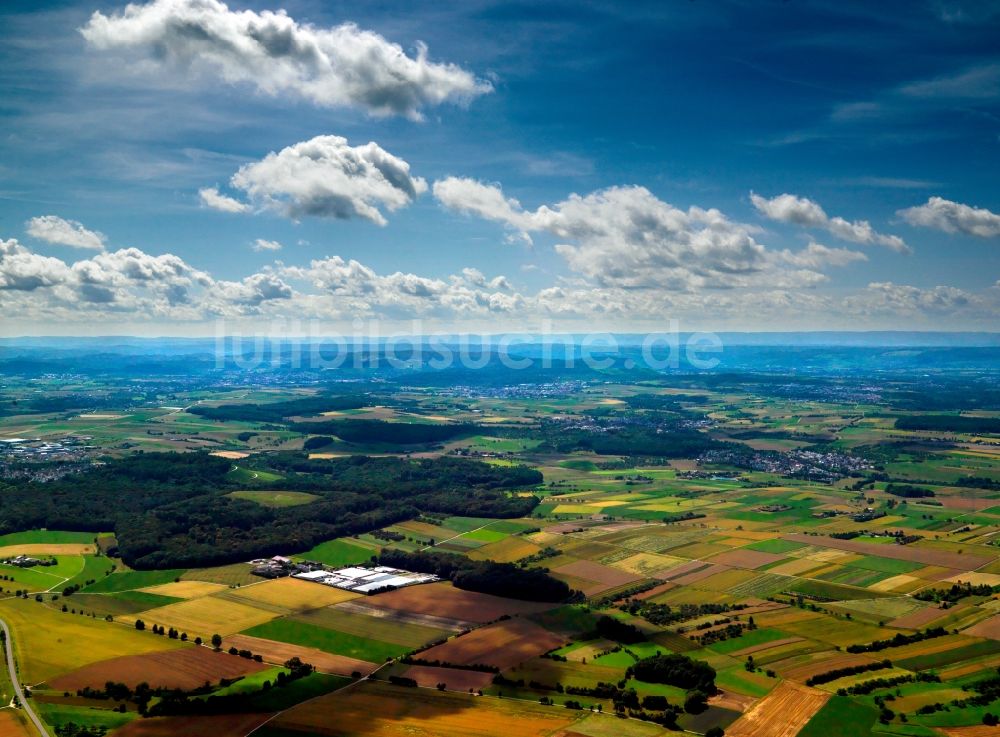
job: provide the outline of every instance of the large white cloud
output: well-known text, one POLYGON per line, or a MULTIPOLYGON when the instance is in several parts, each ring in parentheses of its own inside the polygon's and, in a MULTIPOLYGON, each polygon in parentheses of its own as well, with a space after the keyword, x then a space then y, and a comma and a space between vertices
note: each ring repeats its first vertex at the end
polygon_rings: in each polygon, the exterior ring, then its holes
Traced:
POLYGON ((885 282, 871 282, 865 291, 847 297, 844 301, 844 309, 851 314, 867 318, 889 315, 918 321, 925 318, 945 318, 953 320, 965 314, 977 314, 995 319, 998 305, 979 295, 954 287, 943 285, 928 288, 885 282))
POLYGON ((38 255, 23 247, 16 239, 0 240, 0 290, 29 292, 44 287, 50 287, 65 282, 70 274, 69 268, 60 259, 38 255))
POLYGON ((283 94, 303 99, 323 107, 356 106, 376 115, 396 114, 418 119, 422 108, 448 101, 462 102, 491 91, 491 85, 456 65, 429 61, 426 46, 417 42, 415 55, 409 56, 399 45, 350 23, 324 29, 294 20, 283 11, 232 10, 219 0, 157 0, 146 4, 130 4, 118 13, 106 15, 97 10, 80 32, 89 44, 98 50, 137 50, 159 65, 220 76, 225 82, 246 84, 267 95, 283 94))
POLYGON ((505 196, 499 186, 452 176, 434 183, 434 196, 449 209, 502 223, 515 233, 547 232, 561 241, 554 248, 573 271, 601 287, 690 291, 702 288, 732 288, 759 285, 782 286, 811 286, 826 280, 818 267, 843 265, 860 257, 844 251, 815 245, 800 254, 772 252, 755 239, 755 227, 730 220, 718 210, 695 207, 683 210, 658 199, 648 190, 639 186, 613 187, 527 211, 516 199, 505 196))
POLYGON ((332 309, 343 315, 379 316, 391 318, 486 316, 493 313, 508 313, 526 305, 525 298, 513 292, 511 286, 504 276, 489 279, 476 269, 464 269, 462 273, 444 278, 433 278, 405 272, 381 274, 354 259, 346 260, 338 256, 311 261, 307 267, 283 267, 279 272, 283 278, 306 282, 328 298, 325 309, 332 309))
MULTIPOLYGON (((305 216, 340 218, 363 218, 380 225, 387 224, 382 210, 394 211, 407 205, 428 188, 423 178, 411 176, 409 163, 386 151, 374 142, 352 148, 344 137, 325 135, 301 142, 269 154, 263 160, 242 166, 231 178, 232 187, 245 193, 256 206, 278 212, 295 219, 305 216)), ((202 190, 202 199, 208 204, 220 200, 219 209, 230 211, 249 209, 247 205, 213 190, 202 190)))
POLYGON ((291 300, 295 291, 275 273, 265 272, 251 275, 238 282, 217 282, 214 286, 214 292, 226 301, 236 304, 255 308, 266 302, 277 300, 291 300))
POLYGON ((77 221, 64 219, 54 215, 46 215, 32 218, 25 223, 26 231, 32 237, 51 243, 85 249, 104 250, 105 236, 98 232, 87 229, 83 224, 77 221))
POLYGON ((643 326, 662 330, 668 318, 677 318, 695 329, 759 329, 761 324, 794 328, 896 328, 902 319, 914 327, 991 327, 1000 308, 1000 288, 975 293, 947 286, 928 288, 880 282, 842 296, 800 288, 800 271, 857 261, 862 255, 814 244, 800 251, 765 251, 763 279, 751 287, 723 291, 632 288, 616 284, 598 285, 583 279, 564 279, 531 293, 517 292, 504 276, 489 277, 473 267, 442 277, 403 272, 381 273, 359 261, 333 256, 298 266, 277 264, 236 280, 218 280, 173 254, 152 255, 137 249, 124 249, 69 264, 59 259, 39 256, 14 240, 0 241, 0 310, 13 326, 36 320, 55 325, 83 324, 113 328, 126 322, 166 325, 207 324, 217 318, 264 321, 297 321, 314 319, 346 325, 359 316, 411 327, 417 318, 458 331, 471 326, 491 333, 510 328, 521 333, 548 318, 573 330, 620 329, 643 326))
POLYGON ((1000 236, 1000 215, 984 208, 977 208, 935 196, 929 198, 926 204, 901 210, 896 213, 912 225, 936 229, 950 233, 958 233, 987 238, 1000 236))
POLYGON ((865 220, 849 221, 841 217, 830 217, 819 204, 812 200, 787 193, 771 198, 766 198, 751 192, 751 202, 760 213, 769 219, 803 226, 824 229, 842 240, 867 245, 881 245, 901 253, 909 253, 910 249, 899 236, 879 233, 865 220))
POLYGON ((173 254, 152 255, 134 247, 103 253, 71 263, 36 254, 14 240, 0 241, 0 307, 10 319, 23 315, 45 315, 60 321, 121 321, 123 314, 137 320, 206 320, 212 317, 257 314, 263 303, 292 299, 294 292, 277 274, 269 271, 253 274, 237 282, 219 281, 173 254))
POLYGON ((799 251, 783 250, 776 254, 777 259, 795 267, 818 270, 828 266, 843 267, 855 262, 868 260, 867 255, 861 252, 848 249, 832 248, 813 242, 804 249, 799 251))

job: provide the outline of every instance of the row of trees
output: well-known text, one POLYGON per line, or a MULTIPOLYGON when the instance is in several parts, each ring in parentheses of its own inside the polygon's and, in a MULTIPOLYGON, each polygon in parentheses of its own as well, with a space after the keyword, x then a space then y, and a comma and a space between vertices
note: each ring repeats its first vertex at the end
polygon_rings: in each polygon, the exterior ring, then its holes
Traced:
POLYGON ((378 564, 417 572, 434 574, 453 583, 457 588, 511 598, 531 601, 558 602, 568 600, 574 594, 566 583, 550 576, 545 569, 524 568, 512 563, 499 563, 492 561, 474 561, 461 555, 441 552, 409 552, 393 549, 385 549, 378 557, 378 564))

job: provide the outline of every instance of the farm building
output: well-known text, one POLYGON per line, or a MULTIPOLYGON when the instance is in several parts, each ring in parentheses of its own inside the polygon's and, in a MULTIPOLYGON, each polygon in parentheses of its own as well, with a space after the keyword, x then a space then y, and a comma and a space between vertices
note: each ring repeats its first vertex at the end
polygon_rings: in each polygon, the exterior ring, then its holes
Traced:
POLYGON ((431 574, 416 573, 384 566, 372 567, 374 568, 350 567, 333 571, 319 570, 293 574, 293 577, 359 593, 370 594, 417 584, 434 582, 441 579, 431 574))

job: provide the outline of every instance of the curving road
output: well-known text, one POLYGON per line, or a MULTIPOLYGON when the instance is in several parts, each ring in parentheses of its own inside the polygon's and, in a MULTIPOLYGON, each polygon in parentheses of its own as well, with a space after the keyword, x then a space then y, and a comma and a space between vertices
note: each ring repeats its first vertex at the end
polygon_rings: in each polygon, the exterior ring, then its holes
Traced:
POLYGON ((12 684, 16 695, 25 713, 34 725, 39 734, 43 737, 48 737, 49 734, 42 722, 33 709, 30 700, 25 698, 24 692, 17 674, 12 637, 9 629, 5 621, 0 618, 0 625, 5 637, 6 662, 12 684))

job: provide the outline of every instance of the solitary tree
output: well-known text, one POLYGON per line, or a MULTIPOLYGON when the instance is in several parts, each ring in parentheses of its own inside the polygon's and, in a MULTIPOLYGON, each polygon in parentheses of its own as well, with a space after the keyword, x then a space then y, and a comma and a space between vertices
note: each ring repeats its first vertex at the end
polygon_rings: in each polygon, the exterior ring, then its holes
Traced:
POLYGON ((221 649, 222 641, 222 637, 218 634, 214 634, 211 639, 212 646, 217 650, 221 649))
POLYGON ((140 631, 145 630, 146 626, 144 621, 138 618, 135 622, 135 629, 140 631))

